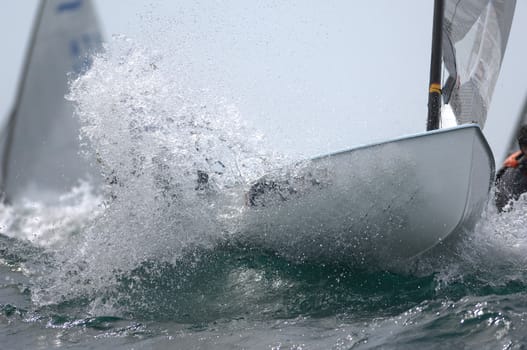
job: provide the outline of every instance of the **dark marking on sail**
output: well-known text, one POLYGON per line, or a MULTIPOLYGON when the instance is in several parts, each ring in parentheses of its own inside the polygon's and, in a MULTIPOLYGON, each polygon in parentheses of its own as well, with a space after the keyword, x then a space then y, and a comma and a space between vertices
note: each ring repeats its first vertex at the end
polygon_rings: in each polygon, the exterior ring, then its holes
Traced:
POLYGON ((72 68, 73 73, 77 75, 82 74, 89 70, 91 68, 93 61, 93 54, 100 50, 102 42, 100 33, 96 32, 92 33, 85 33, 79 38, 75 38, 70 40, 69 45, 69 52, 71 57, 73 61, 72 68))
POLYGON ((57 13, 65 12, 70 11, 74 11, 78 9, 82 6, 83 0, 74 0, 76 1, 71 1, 59 4, 57 7, 57 13))

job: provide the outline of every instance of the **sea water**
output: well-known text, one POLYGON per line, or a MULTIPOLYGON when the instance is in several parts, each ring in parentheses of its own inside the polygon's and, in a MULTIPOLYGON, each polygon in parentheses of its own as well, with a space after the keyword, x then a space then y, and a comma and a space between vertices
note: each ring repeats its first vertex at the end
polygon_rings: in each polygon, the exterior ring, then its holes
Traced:
MULTIPOLYGON (((239 238, 244 233, 235 230, 243 205, 241 194, 255 178, 298 160, 270 151, 263 137, 245 124, 235 106, 207 90, 194 85, 181 62, 119 36, 94 60, 93 67, 83 76, 72 81, 68 99, 74 102, 82 127, 83 156, 93 159, 102 180, 86 179, 51 203, 24 201, 0 206, 0 349, 92 348, 97 349, 294 349, 453 348, 523 349, 527 341, 527 275, 525 266, 527 249, 526 199, 521 198, 510 212, 498 215, 491 202, 476 227, 453 246, 436 248, 394 271, 342 261, 319 261, 316 256, 294 259, 239 238), (208 175, 207 183, 197 182, 201 172, 208 175)), ((306 239, 304 251, 316 251, 306 239)))

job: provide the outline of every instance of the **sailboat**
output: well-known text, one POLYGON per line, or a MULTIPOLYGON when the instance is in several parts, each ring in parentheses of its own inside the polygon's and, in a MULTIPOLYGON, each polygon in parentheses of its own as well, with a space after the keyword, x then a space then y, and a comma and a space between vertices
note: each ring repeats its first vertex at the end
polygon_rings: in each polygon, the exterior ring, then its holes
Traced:
POLYGON ((64 97, 68 90, 68 79, 85 71, 90 66, 90 55, 101 48, 101 33, 91 0, 42 0, 39 6, 14 106, 0 137, 0 185, 3 199, 9 202, 15 202, 24 199, 51 201, 78 184, 79 179, 98 176, 89 162, 80 155, 79 128, 78 122, 73 116, 73 106, 64 97))
POLYGON ((387 263, 406 260, 419 255, 449 238, 473 230, 489 197, 489 193, 494 176, 494 157, 482 131, 510 31, 516 1, 503 0, 435 0, 427 127, 427 131, 318 157, 292 170, 282 169, 257 180, 245 195, 246 207, 243 218, 242 231, 265 244, 278 241, 280 251, 302 251, 307 245, 335 257, 354 257, 364 262, 387 263), (456 121, 454 126, 441 128, 441 99, 454 114, 456 121), (442 67, 449 73, 442 85, 442 67))

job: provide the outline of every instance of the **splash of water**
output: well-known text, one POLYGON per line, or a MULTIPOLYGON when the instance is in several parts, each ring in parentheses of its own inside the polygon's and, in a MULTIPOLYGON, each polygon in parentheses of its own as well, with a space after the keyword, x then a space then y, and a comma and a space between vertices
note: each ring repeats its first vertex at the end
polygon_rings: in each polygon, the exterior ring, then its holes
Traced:
POLYGON ((477 267, 480 271, 489 275, 494 283, 505 283, 509 281, 519 280, 525 283, 527 279, 527 274, 524 267, 527 260, 527 219, 524 215, 527 211, 527 196, 523 195, 513 203, 513 209, 507 212, 499 213, 491 200, 484 215, 476 227, 474 235, 464 245, 464 262, 470 266, 477 267))
MULTIPOLYGON (((99 294, 118 283, 116 277, 132 270, 147 261, 174 262, 184 253, 195 248, 211 247, 229 233, 228 225, 241 205, 242 194, 249 182, 281 164, 286 159, 264 150, 262 135, 256 133, 246 126, 235 107, 216 97, 213 92, 198 88, 185 77, 185 70, 171 58, 124 37, 116 37, 101 55, 95 58, 91 69, 84 75, 72 82, 68 99, 74 102, 77 115, 81 122, 81 137, 85 152, 95 157, 104 179, 100 211, 84 226, 82 238, 55 251, 58 262, 53 269, 44 271, 33 296, 34 301, 40 305, 99 294)), ((107 305, 106 301, 97 300, 94 304, 107 305)))
MULTIPOLYGON (((525 213, 527 209, 527 195, 523 195, 513 203, 510 211, 498 213, 493 201, 489 201, 487 206, 473 232, 465 232, 464 235, 444 246, 440 246, 415 260, 406 270, 418 275, 425 275, 436 274, 437 292, 444 291, 448 293, 457 288, 461 287, 460 293, 474 293, 478 294, 491 292, 499 294, 512 291, 527 285, 527 274, 524 267, 527 260, 527 234, 525 213)), ((493 198, 493 190, 489 198, 493 198)))

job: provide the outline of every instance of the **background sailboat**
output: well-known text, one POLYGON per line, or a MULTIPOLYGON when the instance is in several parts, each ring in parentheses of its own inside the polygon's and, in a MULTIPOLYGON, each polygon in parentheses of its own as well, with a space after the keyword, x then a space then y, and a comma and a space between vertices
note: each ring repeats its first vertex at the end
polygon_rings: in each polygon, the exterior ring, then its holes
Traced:
POLYGON ((87 0, 68 1, 58 0, 45 0, 40 3, 14 106, 7 123, 3 128, 0 140, 1 172, 0 184, 4 198, 11 202, 22 198, 43 199, 53 199, 57 193, 63 193, 78 183, 79 179, 97 175, 92 172, 88 161, 79 156, 79 145, 78 121, 73 118, 73 107, 64 97, 68 90, 68 79, 86 70, 90 63, 89 55, 101 48, 101 34, 91 1, 87 0))

